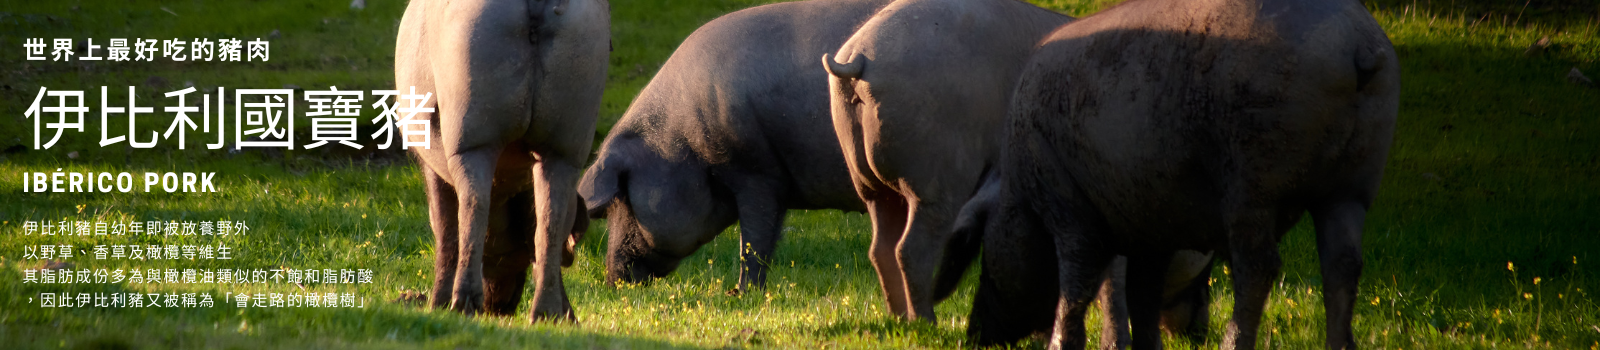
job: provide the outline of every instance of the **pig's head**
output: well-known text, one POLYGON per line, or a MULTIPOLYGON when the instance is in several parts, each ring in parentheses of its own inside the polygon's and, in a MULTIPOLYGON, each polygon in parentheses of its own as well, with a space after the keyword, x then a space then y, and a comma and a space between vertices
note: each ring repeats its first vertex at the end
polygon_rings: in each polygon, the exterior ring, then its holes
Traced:
POLYGON ((728 190, 712 183, 706 167, 697 159, 672 159, 648 147, 636 136, 621 134, 607 140, 596 163, 586 172, 579 187, 579 193, 585 198, 590 217, 607 217, 608 242, 606 258, 607 284, 614 285, 618 281, 629 283, 645 283, 656 277, 663 277, 675 270, 680 262, 729 226, 736 220, 736 210, 728 190))

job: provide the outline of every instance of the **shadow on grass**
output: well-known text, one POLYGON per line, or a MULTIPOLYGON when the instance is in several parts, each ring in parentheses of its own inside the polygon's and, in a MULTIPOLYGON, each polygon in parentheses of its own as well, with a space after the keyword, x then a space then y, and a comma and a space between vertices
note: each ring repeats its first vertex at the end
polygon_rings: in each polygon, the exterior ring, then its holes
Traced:
MULTIPOLYGON (((1600 64, 1558 52, 1530 58, 1519 48, 1500 46, 1399 44, 1397 48, 1406 77, 1395 141, 1379 196, 1368 219, 1367 264, 1363 288, 1370 282, 1427 286, 1417 293, 1438 293, 1440 301, 1449 306, 1483 302, 1484 295, 1512 295, 1512 285, 1505 266, 1514 261, 1526 284, 1538 275, 1548 282, 1594 283, 1574 269, 1579 259, 1589 259, 1591 247, 1600 246, 1600 217, 1593 216, 1600 184, 1592 180, 1600 174, 1600 135, 1593 132, 1600 124, 1594 113, 1600 110, 1600 90, 1567 82, 1564 76, 1573 66, 1590 73, 1600 71, 1600 64)), ((1315 276, 1314 259, 1299 269, 1315 276)), ((1492 298, 1486 304, 1498 306, 1492 298)))
POLYGON ((1600 23, 1600 7, 1587 0, 1539 0, 1517 1, 1475 0, 1361 0, 1363 4, 1372 9, 1402 13, 1421 18, 1448 16, 1471 18, 1474 23, 1483 22, 1493 24, 1514 25, 1540 24, 1561 27, 1584 28, 1600 23))
MULTIPOLYGON (((917 346, 930 347, 959 347, 965 343, 965 330, 947 328, 928 322, 908 322, 893 318, 877 318, 875 319, 852 319, 842 320, 823 325, 812 331, 815 335, 827 338, 843 338, 867 340, 877 342, 893 338, 912 339, 917 346)), ((952 315, 946 317, 958 317, 965 318, 965 315, 952 315)))

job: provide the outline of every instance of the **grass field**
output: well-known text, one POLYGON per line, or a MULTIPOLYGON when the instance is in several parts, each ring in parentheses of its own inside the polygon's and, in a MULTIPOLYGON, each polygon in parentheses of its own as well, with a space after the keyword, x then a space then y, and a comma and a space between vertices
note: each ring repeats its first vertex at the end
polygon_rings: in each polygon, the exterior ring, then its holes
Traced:
MULTIPOLYGON (((132 1, 5 2, 0 10, 0 47, 19 49, 24 38, 201 37, 272 38, 272 60, 267 63, 45 63, 25 61, 13 50, 0 57, 0 112, 8 121, 0 133, 0 249, 0 347, 104 349, 149 348, 950 348, 962 346, 972 281, 939 307, 938 323, 905 323, 886 315, 867 257, 868 219, 857 213, 814 211, 792 213, 766 292, 727 296, 736 281, 736 234, 725 234, 689 259, 677 273, 653 284, 615 289, 603 285, 603 225, 593 225, 575 266, 563 271, 581 323, 577 325, 528 324, 526 318, 466 318, 399 301, 401 295, 430 287, 432 251, 421 181, 415 165, 393 153, 348 154, 323 150, 232 154, 195 147, 145 150, 97 146, 98 118, 81 134, 70 133, 51 150, 30 150, 32 121, 22 114, 40 88, 90 90, 91 101, 105 84, 120 101, 126 86, 139 86, 139 105, 163 106, 161 93, 185 87, 280 88, 385 89, 391 87, 394 32, 404 3, 374 0, 358 11, 339 1, 132 1), (22 282, 22 270, 39 268, 42 262, 22 260, 24 246, 71 244, 80 248, 101 244, 219 244, 233 246, 236 258, 226 262, 66 259, 80 269, 280 268, 364 268, 376 271, 372 284, 304 286, 308 291, 347 293, 366 298, 366 308, 235 308, 229 304, 195 309, 45 309, 29 299, 39 293, 298 293, 296 285, 127 283, 50 286, 22 282), (79 172, 216 171, 220 193, 23 194, 20 172, 50 172, 58 168, 79 172), (224 237, 98 237, 22 235, 23 221, 224 220, 249 222, 249 234, 224 237)), ((1384 349, 1499 348, 1595 349, 1600 346, 1600 305, 1596 304, 1600 234, 1600 90, 1567 82, 1572 67, 1600 79, 1600 22, 1569 13, 1536 10, 1515 20, 1384 1, 1372 7, 1398 49, 1404 73, 1400 120, 1381 194, 1366 224, 1366 263, 1354 327, 1362 347, 1384 349), (1552 45, 1531 55, 1525 48, 1547 35, 1552 45)), ((709 19, 762 1, 613 0, 614 44, 599 138, 687 34, 709 19)), ((1305 221, 1281 245, 1286 267, 1264 322, 1263 348, 1320 348, 1323 321, 1314 241, 1305 221)), ((1219 334, 1232 303, 1226 268, 1214 273, 1213 335, 1219 334)), ((1038 4, 1072 15, 1086 15, 1113 2, 1097 0, 1038 0, 1038 4)), ((141 128, 164 128, 170 116, 142 117, 141 128)))

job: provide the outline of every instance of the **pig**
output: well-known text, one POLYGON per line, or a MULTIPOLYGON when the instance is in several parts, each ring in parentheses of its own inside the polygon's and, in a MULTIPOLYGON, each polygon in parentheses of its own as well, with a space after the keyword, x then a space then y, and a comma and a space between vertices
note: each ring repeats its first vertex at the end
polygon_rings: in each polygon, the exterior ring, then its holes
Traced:
MULTIPOLYGON (((1307 212, 1313 220, 1322 275, 1328 349, 1355 348, 1350 324, 1362 265, 1361 238, 1364 219, 1378 190, 1398 113, 1399 67, 1392 44, 1373 17, 1357 2, 1309 0, 1133 0, 1061 27, 1049 35, 1027 64, 1013 97, 1005 151, 998 167, 1002 187, 997 221, 1046 232, 1059 260, 1056 313, 1051 349, 1084 347, 1083 317, 1103 271, 1118 255, 1127 256, 1127 292, 1133 348, 1161 348, 1157 314, 1163 275, 1175 250, 1216 250, 1232 269, 1235 304, 1221 344, 1224 349, 1253 349, 1265 304, 1282 265, 1277 243, 1307 212)), ((1003 311, 974 306, 972 327, 1004 322, 1003 311)), ((1011 283, 996 275, 979 283, 1011 283)))
POLYGON ((944 276, 957 275, 964 265, 949 266, 947 262, 964 260, 976 250, 975 238, 955 235, 952 223, 989 168, 999 159, 1001 130, 1015 82, 1036 43, 1047 33, 1073 18, 1019 1, 1009 0, 900 0, 886 6, 858 29, 833 55, 823 55, 833 125, 852 183, 873 222, 873 238, 869 253, 890 311, 897 316, 917 320, 935 320, 933 308, 947 286, 944 276))
POLYGON ((396 135, 422 145, 409 147, 423 173, 436 256, 431 306, 471 315, 486 311, 496 314, 514 313, 520 300, 530 265, 534 266, 534 293, 529 321, 548 319, 577 321, 561 279, 563 250, 570 252, 571 232, 582 230, 581 203, 575 189, 591 147, 610 51, 609 4, 604 0, 412 0, 400 23, 396 49, 396 83, 400 93, 426 96, 425 104, 416 106, 434 111, 399 116, 421 124, 399 124, 396 135))
POLYGON ((844 160, 830 125, 827 88, 813 59, 840 46, 856 28, 889 0, 813 0, 759 6, 727 14, 700 27, 679 46, 606 137, 596 162, 587 170, 579 187, 591 216, 608 218, 607 283, 642 282, 671 273, 681 261, 735 222, 740 223, 740 290, 762 287, 788 209, 865 210, 850 183, 844 160))

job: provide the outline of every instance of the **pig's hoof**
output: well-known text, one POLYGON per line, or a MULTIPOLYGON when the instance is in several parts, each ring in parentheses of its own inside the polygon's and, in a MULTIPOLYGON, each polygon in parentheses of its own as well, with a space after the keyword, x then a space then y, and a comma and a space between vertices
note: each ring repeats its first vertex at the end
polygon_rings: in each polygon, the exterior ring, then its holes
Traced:
POLYGON ((483 297, 480 293, 479 295, 458 295, 452 300, 450 310, 469 316, 476 316, 482 312, 483 304, 483 297))
POLYGON ((536 323, 545 321, 549 321, 555 323, 577 323, 574 310, 569 303, 561 302, 563 303, 556 303, 536 304, 530 314, 530 323, 536 323))

